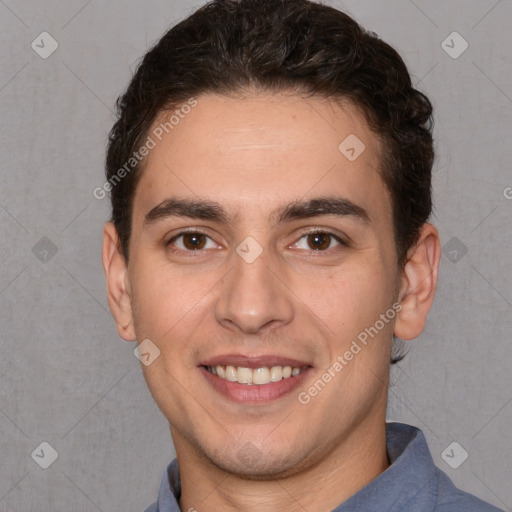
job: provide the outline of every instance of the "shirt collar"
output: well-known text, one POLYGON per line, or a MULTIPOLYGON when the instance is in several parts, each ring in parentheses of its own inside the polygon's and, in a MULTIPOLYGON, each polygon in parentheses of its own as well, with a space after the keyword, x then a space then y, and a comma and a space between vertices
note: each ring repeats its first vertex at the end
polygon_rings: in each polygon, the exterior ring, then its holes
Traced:
MULTIPOLYGON (((433 510, 437 494, 436 481, 436 469, 423 433, 417 427, 395 422, 388 422, 386 426, 386 440, 388 456, 391 464, 386 470, 366 486, 336 508, 333 512, 367 512, 378 510, 389 512, 407 510, 411 512, 418 510, 433 510)), ((181 483, 177 459, 174 459, 167 467, 162 477, 156 509, 149 509, 158 512, 181 512, 178 504, 181 496, 181 483)))
POLYGON ((391 464, 387 469, 371 482, 335 509, 333 512, 366 512, 378 510, 389 512, 406 510, 412 512, 434 509, 437 493, 436 469, 424 435, 418 428, 405 424, 392 422, 386 424, 386 439, 388 456, 391 464))

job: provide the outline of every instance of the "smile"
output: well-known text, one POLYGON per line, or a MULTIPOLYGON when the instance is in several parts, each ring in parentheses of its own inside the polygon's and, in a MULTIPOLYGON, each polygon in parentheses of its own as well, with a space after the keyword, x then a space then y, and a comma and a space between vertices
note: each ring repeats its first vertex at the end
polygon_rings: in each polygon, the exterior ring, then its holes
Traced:
POLYGON ((208 372, 230 382, 235 382, 248 385, 264 385, 273 382, 278 382, 284 379, 288 379, 299 375, 306 367, 277 366, 267 367, 251 368, 239 366, 225 365, 218 365, 214 366, 205 366, 208 372))

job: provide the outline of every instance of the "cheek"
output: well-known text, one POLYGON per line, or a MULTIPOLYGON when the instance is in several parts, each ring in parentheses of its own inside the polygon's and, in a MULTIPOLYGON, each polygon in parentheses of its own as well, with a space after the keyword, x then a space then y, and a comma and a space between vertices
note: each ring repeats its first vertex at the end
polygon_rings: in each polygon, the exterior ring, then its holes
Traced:
POLYGON ((353 266, 320 275, 302 276, 294 282, 295 289, 300 290, 297 294, 304 302, 330 329, 336 335, 342 335, 342 339, 357 335, 360 330, 375 322, 391 305, 392 296, 390 291, 392 286, 387 282, 388 278, 382 266, 373 264, 373 267, 353 266))
POLYGON ((208 296, 215 288, 215 284, 219 279, 211 275, 193 272, 191 268, 177 271, 167 264, 140 261, 139 270, 135 270, 132 289, 133 293, 133 310, 135 326, 138 338, 142 336, 152 339, 165 341, 187 326, 190 331, 190 326, 201 320, 200 312, 208 302, 208 296))

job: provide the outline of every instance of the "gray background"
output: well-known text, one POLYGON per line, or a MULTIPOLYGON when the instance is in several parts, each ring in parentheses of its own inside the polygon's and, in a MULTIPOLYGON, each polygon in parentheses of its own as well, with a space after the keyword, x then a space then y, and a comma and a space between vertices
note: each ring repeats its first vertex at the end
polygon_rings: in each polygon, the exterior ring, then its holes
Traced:
MULTIPOLYGON (((140 511, 156 498, 162 470, 174 455, 167 423, 146 389, 133 345, 119 339, 107 306, 100 256, 102 224, 108 217, 108 199, 96 200, 91 191, 104 183, 103 165, 106 136, 113 121, 113 102, 126 85, 139 57, 169 27, 203 2, 179 1, 28 1, 0 0, 0 102, 1 108, 0 271, 0 512, 140 511), (46 30, 60 45, 53 54, 44 60, 30 46, 46 30), (45 441, 59 453, 49 469, 42 469, 30 455, 45 441)), ((424 335, 412 343, 409 355, 392 373, 388 419, 412 423, 424 429, 436 462, 461 487, 508 511, 512 510, 512 390, 510 336, 512 325, 511 217, 512 208, 512 147, 509 128, 512 122, 512 0, 389 1, 349 0, 330 3, 344 9, 399 50, 419 87, 430 96, 436 109, 437 160, 434 179, 436 210, 433 222, 438 226, 445 246, 437 298, 424 335), (455 440, 470 454, 458 469, 452 469, 440 454, 455 440), (457 58, 452 57, 463 48, 461 39, 445 38, 456 30, 470 46, 457 58)), ((450 453, 452 464, 464 453, 457 447, 450 453)))

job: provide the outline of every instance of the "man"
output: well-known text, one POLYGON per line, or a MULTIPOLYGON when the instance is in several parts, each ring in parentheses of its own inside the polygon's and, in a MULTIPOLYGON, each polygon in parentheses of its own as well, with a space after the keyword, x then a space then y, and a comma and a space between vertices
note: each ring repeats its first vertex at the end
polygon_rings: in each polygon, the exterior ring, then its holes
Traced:
POLYGON ((119 117, 109 136, 106 189, 112 193, 112 220, 104 228, 103 261, 107 280, 109 305, 122 338, 136 341, 146 383, 169 424, 177 456, 164 472, 157 502, 146 511, 270 511, 491 511, 499 510, 456 488, 434 464, 422 433, 414 427, 385 421, 390 362, 404 356, 393 352, 394 339, 411 340, 421 333, 434 298, 440 257, 439 234, 428 221, 431 210, 432 108, 428 98, 413 88, 405 64, 394 50, 340 11, 304 0, 219 0, 209 3, 168 32, 146 56, 118 104, 119 117))

